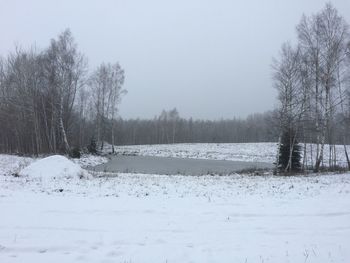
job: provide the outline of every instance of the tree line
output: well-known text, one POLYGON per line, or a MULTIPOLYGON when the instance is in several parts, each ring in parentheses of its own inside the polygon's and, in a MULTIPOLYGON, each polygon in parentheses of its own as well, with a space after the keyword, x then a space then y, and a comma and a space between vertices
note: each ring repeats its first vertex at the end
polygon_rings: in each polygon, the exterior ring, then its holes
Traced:
POLYGON ((350 120, 350 41, 349 26, 345 20, 329 2, 320 12, 310 16, 303 16, 296 28, 298 40, 296 46, 289 43, 283 43, 279 58, 273 61, 274 85, 278 92, 280 106, 278 110, 279 130, 279 142, 285 145, 288 144, 288 158, 283 157, 286 161, 282 168, 287 172, 293 169, 293 160, 298 141, 303 141, 303 146, 299 148, 304 154, 303 167, 305 167, 307 158, 306 143, 311 142, 315 144, 316 156, 311 156, 314 162, 311 166, 315 171, 319 171, 324 160, 324 152, 329 150, 329 160, 325 160, 329 167, 337 167, 337 158, 335 148, 336 143, 343 144, 345 154, 350 170, 350 163, 346 146, 349 142, 350 120), (326 149, 326 143, 330 144, 326 149))
POLYGON ((122 88, 124 81, 124 71, 118 63, 110 64, 103 63, 89 74, 87 60, 84 55, 80 53, 69 29, 67 29, 56 38, 51 40, 50 44, 46 49, 39 51, 35 48, 26 50, 16 47, 15 51, 4 58, 0 58, 0 148, 1 152, 34 154, 45 153, 70 153, 74 147, 80 147, 90 140, 91 133, 85 131, 93 123, 93 133, 97 140, 103 139, 108 128, 111 132, 110 142, 114 142, 114 127, 106 127, 106 119, 112 122, 116 117, 118 103, 125 92, 122 88))
MULTIPOLYGON (((245 118, 238 118, 214 120, 204 120, 189 118, 182 118, 176 108, 170 110, 164 110, 157 116, 151 119, 117 119, 114 124, 116 137, 115 142, 116 145, 166 144, 177 143, 242 143, 265 142, 278 142, 280 133, 280 111, 276 110, 260 113, 251 114, 245 118)), ((335 129, 333 133, 333 143, 338 144, 343 144, 344 140, 342 129, 335 129)), ((341 116, 335 116, 334 122, 339 123, 343 120, 341 116)), ((344 139, 346 144, 350 144, 350 135, 344 139)), ((110 138, 109 130, 107 130, 106 138, 110 138)), ((325 143, 329 143, 328 138, 326 138, 325 143)), ((307 143, 311 143, 314 141, 308 140, 307 143)), ((111 126, 111 124, 106 125, 111 126)))
POLYGON ((271 129, 272 124, 276 128, 274 114, 275 113, 269 112, 251 115, 244 119, 236 119, 238 118, 215 120, 195 120, 191 118, 186 119, 181 117, 176 109, 168 110, 164 110, 157 116, 152 119, 131 119, 125 120, 121 119, 117 120, 115 125, 117 137, 115 142, 119 145, 157 144, 184 143, 227 143, 250 142, 266 142, 277 141, 278 135, 275 129, 271 129))

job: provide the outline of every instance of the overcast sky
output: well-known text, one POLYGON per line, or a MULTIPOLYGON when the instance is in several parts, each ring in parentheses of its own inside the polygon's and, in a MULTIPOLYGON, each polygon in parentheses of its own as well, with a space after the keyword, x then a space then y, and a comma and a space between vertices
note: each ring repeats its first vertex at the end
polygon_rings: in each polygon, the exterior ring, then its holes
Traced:
MULTIPOLYGON (((90 70, 102 63, 119 61, 126 72, 125 87, 128 91, 120 106, 120 115, 124 118, 152 118, 164 109, 177 108, 181 116, 208 119, 244 117, 251 113, 272 110, 276 104, 276 93, 272 86, 270 65, 272 57, 277 56, 282 43, 288 41, 295 42, 295 27, 304 12, 308 15, 316 12, 324 7, 326 1, 316 0, 248 0, 244 1, 206 0, 141 0, 137 1, 129 0, 100 1, 78 0, 50 1, 46 0, 34 1, 0 0, 0 54, 4 56, 13 49, 16 43, 26 48, 35 43, 40 49, 48 46, 50 39, 55 37, 66 28, 70 28, 81 51, 88 57, 90 70)), ((337 0, 331 1, 341 14, 350 22, 350 0, 337 0)))

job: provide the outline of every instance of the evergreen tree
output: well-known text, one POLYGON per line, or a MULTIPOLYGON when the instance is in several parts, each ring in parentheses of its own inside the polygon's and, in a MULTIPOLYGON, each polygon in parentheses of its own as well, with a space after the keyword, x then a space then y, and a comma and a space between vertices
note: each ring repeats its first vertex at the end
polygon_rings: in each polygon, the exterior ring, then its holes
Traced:
POLYGON ((90 144, 87 146, 88 152, 95 155, 98 154, 97 148, 97 144, 95 139, 93 136, 90 141, 90 144))
POLYGON ((75 147, 70 151, 69 155, 71 158, 80 159, 81 157, 81 152, 79 147, 75 147))
POLYGON ((300 171, 301 169, 301 147, 295 137, 296 135, 294 131, 292 130, 285 130, 282 135, 281 142, 279 150, 278 169, 281 172, 287 172, 285 171, 291 172, 300 171))

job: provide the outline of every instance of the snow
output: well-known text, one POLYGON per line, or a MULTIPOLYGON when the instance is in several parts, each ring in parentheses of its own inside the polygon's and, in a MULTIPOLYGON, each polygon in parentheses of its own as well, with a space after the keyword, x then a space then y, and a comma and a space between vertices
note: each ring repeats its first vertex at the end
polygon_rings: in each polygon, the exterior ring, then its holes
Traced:
MULTIPOLYGON (((28 166, 35 161, 44 158, 42 157, 38 158, 24 157, 14 155, 0 154, 0 176, 5 176, 18 175, 21 170, 28 166)), ((102 156, 98 156, 89 154, 85 154, 79 159, 69 159, 83 168, 91 167, 108 162, 108 158, 102 156)))
MULTIPOLYGON (((164 144, 158 145, 143 145, 121 146, 115 146, 116 154, 149 156, 168 157, 191 158, 202 159, 224 160, 258 162, 265 162, 272 163, 276 161, 277 151, 277 143, 218 143, 220 144, 212 143, 194 143, 188 144, 172 144, 168 145, 164 144)), ((307 144, 307 163, 312 165, 315 161, 316 151, 316 145, 312 144, 307 144)), ((345 157, 343 145, 336 145, 336 153, 338 164, 342 166, 346 166, 346 157, 345 157)), ((329 155, 328 148, 329 150, 329 145, 325 145, 324 158, 324 165, 327 166, 329 155)))
POLYGON ((83 168, 91 167, 108 162, 109 159, 107 157, 88 154, 84 154, 78 159, 72 159, 72 161, 79 165, 83 168))
POLYGON ((43 179, 52 178, 72 178, 86 176, 87 172, 85 171, 78 165, 69 160, 65 157, 61 155, 53 155, 34 162, 20 171, 18 176, 24 176, 34 178, 39 178, 43 179))
POLYGON ((16 175, 24 168, 34 161, 34 158, 15 156, 17 155, 12 155, 0 154, 0 176, 3 176, 16 175))
MULTIPOLYGON (((35 159, 0 154, 0 263, 39 262, 155 262, 268 262, 272 263, 295 262, 320 263, 331 262, 350 262, 350 173, 284 177, 268 175, 264 176, 235 175, 229 176, 196 176, 137 174, 117 174, 95 173, 95 177, 80 179, 76 177, 55 179, 52 175, 58 165, 57 160, 45 168, 50 175, 44 180, 29 176, 9 177, 30 163, 35 164, 35 159)), ((87 164, 107 160, 86 156, 87 164)), ((255 156, 261 156, 259 149, 265 148, 260 145, 248 147, 256 149, 255 156)), ((218 154, 226 151, 217 146, 218 154)), ((174 152, 172 145, 168 152, 174 152)))
POLYGON ((193 143, 189 144, 173 144, 167 145, 163 144, 157 145, 144 145, 122 146, 117 146, 115 149, 118 154, 149 156, 170 157, 203 159, 224 160, 242 161, 263 162, 267 162, 274 163, 276 156, 277 143, 224 143, 220 144, 208 143, 193 143))
POLYGON ((300 177, 263 177, 238 175, 234 176, 168 176, 133 174, 120 174, 113 177, 98 177, 91 179, 74 179, 50 180, 44 183, 30 178, 0 177, 0 209, 1 213, 0 226, 0 262, 147 262, 311 262, 317 263, 330 262, 350 262, 350 174, 300 177))

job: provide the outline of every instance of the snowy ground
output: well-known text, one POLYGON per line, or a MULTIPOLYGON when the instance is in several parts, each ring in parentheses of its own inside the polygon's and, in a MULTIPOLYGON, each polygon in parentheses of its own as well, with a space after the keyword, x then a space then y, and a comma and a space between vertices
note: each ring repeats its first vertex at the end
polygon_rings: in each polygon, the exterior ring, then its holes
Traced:
POLYGON ((6 176, 18 174, 21 170, 30 164, 36 159, 32 158, 26 157, 21 157, 13 155, 10 155, 0 154, 0 177, 2 176, 6 176))
MULTIPOLYGON (((22 157, 14 155, 12 155, 0 154, 0 176, 14 175, 17 174, 24 168, 36 160, 40 160, 42 157, 38 158, 22 157)), ((97 165, 108 162, 108 158, 101 156, 88 155, 84 154, 80 159, 72 159, 72 161, 78 164, 82 167, 84 168, 97 165)))
POLYGON ((95 166, 101 164, 108 162, 108 158, 101 156, 91 155, 83 154, 80 159, 72 159, 72 161, 78 164, 82 167, 84 168, 89 167, 95 166))
MULTIPOLYGON (((192 158, 222 160, 243 161, 258 162, 265 162, 272 163, 276 161, 277 147, 277 143, 222 143, 218 144, 210 143, 199 143, 195 144, 172 144, 168 145, 164 144, 160 145, 144 145, 122 146, 116 146, 115 149, 118 154, 148 156, 169 157, 192 158)), ((338 164, 344 166, 346 165, 346 161, 343 145, 336 145, 336 151, 338 164)), ((315 162, 316 146, 309 144, 307 148, 308 165, 315 162)), ((327 166, 328 158, 329 146, 325 144, 324 161, 324 165, 327 166)), ((348 147, 348 151, 350 151, 349 145, 348 147)))
POLYGON ((208 143, 195 143, 193 144, 174 144, 144 145, 116 146, 115 150, 117 154, 134 155, 148 156, 167 157, 191 158, 200 159, 226 160, 241 161, 264 162, 274 162, 276 158, 276 151, 277 143, 224 143, 220 144, 208 143))
MULTIPOLYGON (((120 174, 115 177, 99 177, 91 179, 77 179, 43 180, 36 178, 5 176, 3 171, 0 177, 0 263, 23 262, 164 262, 292 262, 350 262, 350 174, 300 177, 255 177, 239 175, 233 176, 170 176, 131 174, 120 174)), ((26 158, 0 155, 1 170, 12 173, 26 158)))

